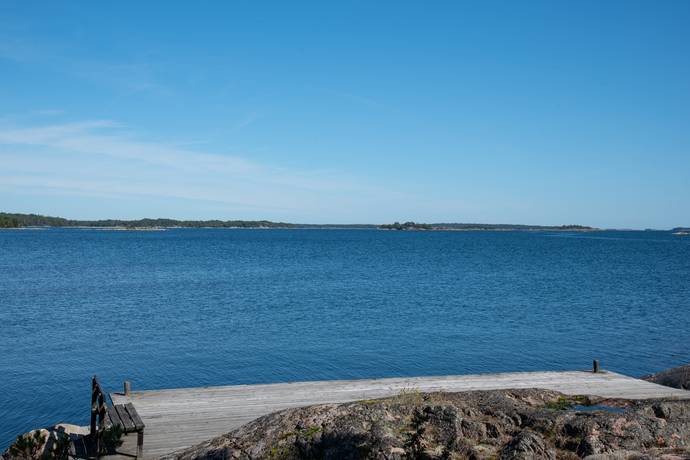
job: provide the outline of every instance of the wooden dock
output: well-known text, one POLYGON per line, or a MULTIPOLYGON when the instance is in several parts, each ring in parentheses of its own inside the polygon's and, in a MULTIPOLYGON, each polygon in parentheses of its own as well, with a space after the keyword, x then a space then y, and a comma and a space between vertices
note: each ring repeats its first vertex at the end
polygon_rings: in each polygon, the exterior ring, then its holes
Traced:
POLYGON ((225 433, 263 415, 282 409, 324 403, 334 403, 394 396, 405 390, 416 389, 423 392, 440 391, 456 392, 475 390, 538 388, 554 390, 567 394, 595 395, 610 398, 639 399, 664 398, 677 398, 690 399, 690 391, 673 389, 612 372, 569 371, 565 372, 530 372, 475 375, 304 382, 255 385, 243 385, 131 392, 127 395, 116 393, 110 395, 114 404, 132 403, 145 424, 144 458, 152 458, 184 448, 225 433))

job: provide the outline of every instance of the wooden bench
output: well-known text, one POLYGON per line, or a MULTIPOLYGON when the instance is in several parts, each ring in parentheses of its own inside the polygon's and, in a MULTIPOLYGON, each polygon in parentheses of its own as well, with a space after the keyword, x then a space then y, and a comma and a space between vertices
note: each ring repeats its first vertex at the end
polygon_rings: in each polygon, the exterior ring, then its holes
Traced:
POLYGON ((136 458, 141 459, 143 455, 143 450, 144 430, 145 426, 132 403, 107 405, 105 395, 95 375, 92 380, 91 414, 90 429, 91 438, 95 441, 95 449, 97 457, 100 453, 103 435, 105 431, 117 426, 122 434, 137 433, 137 451, 136 458))

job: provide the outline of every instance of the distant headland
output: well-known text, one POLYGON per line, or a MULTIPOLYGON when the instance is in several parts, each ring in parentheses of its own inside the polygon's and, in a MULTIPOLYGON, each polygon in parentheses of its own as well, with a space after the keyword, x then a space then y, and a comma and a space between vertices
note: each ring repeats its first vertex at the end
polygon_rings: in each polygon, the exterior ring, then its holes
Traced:
POLYGON ((377 228, 379 225, 367 224, 300 224, 262 220, 181 220, 165 218, 146 218, 134 220, 109 219, 95 220, 79 220, 33 214, 7 213, 0 212, 0 228, 63 227, 77 227, 88 228, 146 230, 172 228, 249 228, 264 229, 268 228, 287 229, 314 228, 377 228))

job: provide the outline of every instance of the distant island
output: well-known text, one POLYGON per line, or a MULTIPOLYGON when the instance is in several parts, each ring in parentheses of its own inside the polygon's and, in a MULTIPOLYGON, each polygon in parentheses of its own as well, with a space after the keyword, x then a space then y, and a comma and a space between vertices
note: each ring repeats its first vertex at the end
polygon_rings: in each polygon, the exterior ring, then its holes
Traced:
POLYGON ((478 231, 482 230, 487 231, 596 231, 601 229, 588 226, 578 225, 545 226, 539 225, 503 224, 458 223, 436 223, 428 224, 424 223, 406 222, 403 223, 395 222, 396 223, 380 225, 379 228, 387 230, 444 230, 467 231, 478 231))

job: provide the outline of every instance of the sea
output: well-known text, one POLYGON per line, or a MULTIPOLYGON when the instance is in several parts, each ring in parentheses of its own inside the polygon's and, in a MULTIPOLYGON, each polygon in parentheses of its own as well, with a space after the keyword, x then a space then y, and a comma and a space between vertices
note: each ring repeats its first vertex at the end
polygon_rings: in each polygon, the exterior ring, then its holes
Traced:
POLYGON ((91 377, 96 374, 107 391, 120 391, 124 380, 131 381, 133 390, 317 380, 527 371, 588 369, 596 358, 604 368, 635 377, 690 362, 690 238, 657 231, 550 232, 546 231, 388 231, 361 229, 169 229, 165 231, 130 231, 56 228, 0 231, 0 451, 22 432, 60 422, 88 425, 91 377))

